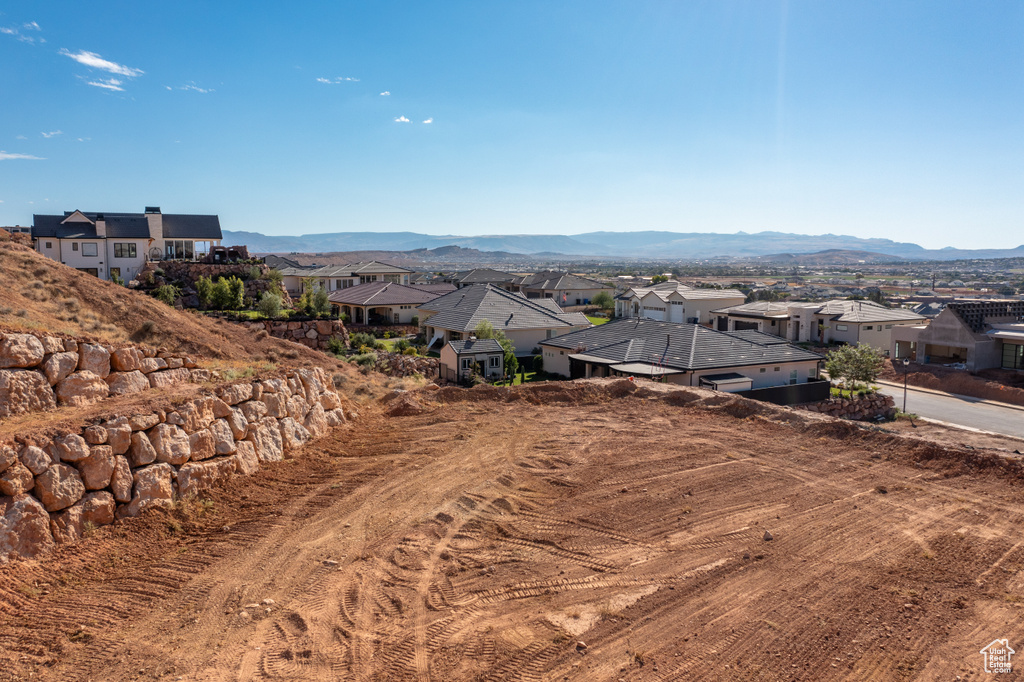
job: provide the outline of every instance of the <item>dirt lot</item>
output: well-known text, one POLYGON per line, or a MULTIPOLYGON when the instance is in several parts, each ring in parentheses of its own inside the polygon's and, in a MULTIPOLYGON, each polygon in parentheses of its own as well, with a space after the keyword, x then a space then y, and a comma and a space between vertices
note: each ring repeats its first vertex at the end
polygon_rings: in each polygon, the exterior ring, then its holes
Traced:
POLYGON ((1019 540, 1024 511, 1018 466, 1000 467, 988 452, 949 449, 835 422, 791 420, 720 399, 682 405, 636 394, 613 398, 608 393, 572 394, 444 390, 393 409, 373 412, 306 449, 303 455, 212 493, 213 505, 196 501, 108 528, 44 561, 0 570, 0 679, 91 680, 572 679, 576 680, 805 679, 949 679, 982 676, 980 649, 997 637, 1024 644, 1024 541, 1019 540))

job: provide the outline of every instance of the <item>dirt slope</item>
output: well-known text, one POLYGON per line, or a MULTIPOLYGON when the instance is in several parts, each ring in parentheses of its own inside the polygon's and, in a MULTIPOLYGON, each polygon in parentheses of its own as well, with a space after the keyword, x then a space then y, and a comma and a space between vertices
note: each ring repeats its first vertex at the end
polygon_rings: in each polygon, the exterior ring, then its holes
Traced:
POLYGON ((338 364, 327 355, 298 345, 269 337, 258 338, 241 326, 176 310, 148 296, 83 273, 44 257, 27 247, 11 242, 0 242, 0 330, 19 331, 44 330, 48 332, 112 343, 141 343, 219 361, 221 366, 247 366, 264 361, 291 366, 318 365, 330 369, 338 364))
POLYGON ((1024 509, 1017 479, 979 451, 971 457, 855 427, 791 423, 733 405, 696 407, 596 390, 574 398, 564 389, 513 393, 437 392, 435 402, 405 398, 400 417, 371 414, 309 447, 302 459, 283 463, 221 490, 210 510, 198 503, 98 531, 91 540, 43 562, 0 571, 0 679, 312 680, 433 680, 948 679, 981 672, 980 649, 997 637, 1024 642, 1024 543, 1019 541, 1024 509))

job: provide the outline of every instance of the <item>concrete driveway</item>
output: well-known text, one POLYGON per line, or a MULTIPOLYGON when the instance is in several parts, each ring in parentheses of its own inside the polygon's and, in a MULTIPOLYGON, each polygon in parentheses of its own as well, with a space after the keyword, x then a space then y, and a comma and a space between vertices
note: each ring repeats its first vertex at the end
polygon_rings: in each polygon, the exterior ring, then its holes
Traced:
MULTIPOLYGON (((912 386, 907 391, 906 411, 922 417, 957 425, 1016 437, 1024 438, 1024 407, 1008 406, 972 397, 917 389, 912 386)), ((877 382, 880 392, 894 397, 897 409, 903 407, 903 384, 877 382)))

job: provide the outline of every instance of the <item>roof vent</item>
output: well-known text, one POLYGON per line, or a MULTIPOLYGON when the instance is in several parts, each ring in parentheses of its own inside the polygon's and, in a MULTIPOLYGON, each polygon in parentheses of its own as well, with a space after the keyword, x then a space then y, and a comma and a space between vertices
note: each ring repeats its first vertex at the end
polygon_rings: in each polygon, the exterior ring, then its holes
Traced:
POLYGON ((160 207, 148 206, 144 208, 146 214, 160 214, 161 212, 160 207))

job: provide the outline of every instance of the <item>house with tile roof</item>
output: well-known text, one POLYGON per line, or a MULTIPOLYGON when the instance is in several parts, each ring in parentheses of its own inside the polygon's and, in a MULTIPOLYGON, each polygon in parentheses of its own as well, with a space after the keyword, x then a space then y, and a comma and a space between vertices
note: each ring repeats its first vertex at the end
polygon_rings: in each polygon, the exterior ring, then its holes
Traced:
POLYGON ((648 286, 632 287, 616 298, 616 317, 648 319, 682 323, 711 324, 713 319, 712 311, 719 308, 742 304, 745 300, 744 292, 734 289, 711 289, 690 287, 677 281, 670 281, 648 286))
POLYGON ((447 381, 456 382, 467 382, 474 373, 488 380, 500 379, 504 373, 504 350, 496 339, 470 339, 459 341, 450 341, 441 349, 439 363, 439 376, 447 381))
POLYGON ((615 320, 606 324, 541 341, 545 371, 568 378, 625 376, 642 377, 688 386, 706 386, 731 392, 799 384, 817 380, 821 356, 791 344, 775 336, 754 331, 722 332, 701 325, 634 318, 615 320))
POLYGON ((566 272, 544 271, 533 274, 517 277, 512 282, 514 290, 522 291, 528 298, 553 298, 561 307, 589 305, 592 298, 601 291, 606 291, 610 294, 614 294, 614 286, 588 278, 566 272))
POLYGON ((794 342, 866 344, 889 353, 894 327, 920 325, 926 319, 910 310, 899 308, 890 308, 871 301, 837 299, 822 303, 800 302, 773 302, 761 301, 714 310, 716 328, 721 331, 754 330, 775 335, 794 342))
POLYGON ((384 281, 372 281, 366 283, 334 290, 327 296, 335 312, 346 314, 351 324, 412 324, 414 319, 418 314, 416 307, 440 296, 441 292, 434 292, 423 286, 410 286, 384 281))
POLYGON ((163 214, 159 207, 146 207, 145 213, 94 213, 77 210, 58 215, 35 215, 32 230, 36 250, 47 257, 106 280, 111 280, 116 276, 126 281, 131 280, 148 260, 203 260, 213 247, 221 245, 222 233, 218 215, 163 214))
POLYGON ((590 327, 592 323, 581 313, 566 313, 551 299, 529 299, 520 293, 513 293, 492 285, 485 284, 465 287, 422 304, 418 308, 420 325, 424 330, 430 347, 441 347, 450 341, 468 339, 481 321, 488 320, 496 330, 504 332, 514 345, 517 356, 529 355, 544 339, 590 327))
POLYGON ((329 292, 371 282, 387 282, 408 285, 412 270, 391 264, 375 261, 365 261, 350 264, 325 266, 316 268, 306 267, 288 267, 280 269, 283 283, 290 296, 295 297, 301 296, 306 287, 306 282, 311 282, 329 292))
POLYGON ((446 280, 460 288, 475 285, 488 284, 500 287, 510 291, 516 290, 513 284, 517 277, 513 274, 489 268, 478 268, 470 270, 457 272, 446 280))

